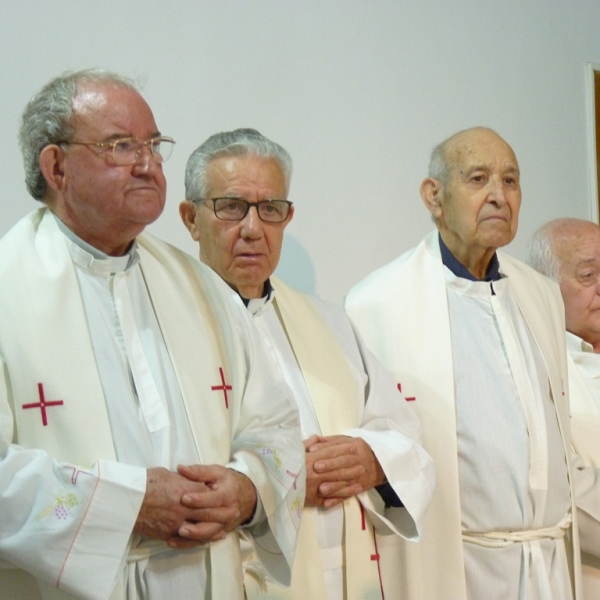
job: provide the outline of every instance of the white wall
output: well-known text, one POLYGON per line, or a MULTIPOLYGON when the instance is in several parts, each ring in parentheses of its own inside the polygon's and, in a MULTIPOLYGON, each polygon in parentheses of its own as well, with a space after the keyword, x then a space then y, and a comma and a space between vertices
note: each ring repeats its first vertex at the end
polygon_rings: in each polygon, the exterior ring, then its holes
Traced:
POLYGON ((545 220, 561 216, 591 217, 591 207, 585 62, 600 62, 600 2, 596 0, 395 0, 171 0, 51 0, 0 0, 0 161, 3 184, 0 234, 37 204, 26 194, 16 136, 19 116, 26 102, 47 80, 65 70, 97 66, 146 79, 145 91, 162 132, 177 139, 175 154, 165 167, 169 183, 167 209, 151 231, 193 253, 197 253, 179 219, 176 208, 183 195, 183 173, 189 153, 212 132, 244 126, 254 127, 284 145, 294 157, 295 170, 290 197, 296 204, 296 217, 288 229, 279 272, 289 283, 339 303, 353 282, 415 244, 432 226, 417 194, 432 146, 455 131, 474 125, 492 126, 513 145, 520 162, 524 200, 519 233, 510 250, 522 258, 530 234, 545 220))

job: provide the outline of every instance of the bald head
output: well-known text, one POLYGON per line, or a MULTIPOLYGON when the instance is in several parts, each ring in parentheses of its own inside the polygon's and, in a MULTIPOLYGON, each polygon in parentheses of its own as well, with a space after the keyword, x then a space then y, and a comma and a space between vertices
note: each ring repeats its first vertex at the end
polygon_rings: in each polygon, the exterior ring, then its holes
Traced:
POLYGON ((517 231, 521 196, 518 162, 512 148, 494 131, 482 126, 458 132, 433 149, 428 176, 421 184, 421 196, 427 208, 431 213, 438 228, 443 241, 453 254, 475 277, 482 279, 497 248, 504 246, 512 241, 517 231))
POLYGON ((575 334, 594 346, 595 352, 600 352, 600 226, 589 221, 568 218, 555 220, 546 224, 535 233, 530 246, 530 263, 536 269, 559 283, 565 305, 567 330, 575 334))
POLYGON ((439 144, 433 149, 430 160, 428 176, 439 181, 444 185, 448 184, 453 171, 474 152, 477 146, 491 144, 502 146, 517 164, 516 157, 510 145, 498 134, 494 130, 484 127, 474 127, 457 132, 439 144))

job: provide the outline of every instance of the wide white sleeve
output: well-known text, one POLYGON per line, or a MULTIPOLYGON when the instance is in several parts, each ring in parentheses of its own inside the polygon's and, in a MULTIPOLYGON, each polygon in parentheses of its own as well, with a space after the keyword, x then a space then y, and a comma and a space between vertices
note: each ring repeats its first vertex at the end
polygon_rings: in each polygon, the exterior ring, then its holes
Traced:
POLYGON ((347 435, 361 438, 368 443, 380 464, 388 482, 405 507, 386 507, 380 495, 375 488, 358 495, 361 502, 371 515, 371 520, 382 534, 388 528, 408 539, 419 539, 422 531, 423 521, 435 487, 435 471, 433 461, 421 445, 421 427, 417 417, 407 401, 371 352, 367 349, 358 333, 354 332, 357 346, 368 379, 365 385, 365 406, 360 427, 343 433, 347 435))
POLYGON ((304 449, 301 439, 298 413, 292 398, 292 392, 286 384, 279 368, 271 359, 245 309, 240 323, 242 338, 247 340, 246 357, 247 376, 242 405, 232 444, 232 461, 228 466, 248 476, 255 486, 267 519, 246 530, 251 536, 256 554, 274 580, 284 585, 289 585, 305 491, 305 462, 304 449))
POLYGON ((84 467, 66 463, 59 463, 42 450, 24 448, 12 443, 14 435, 13 415, 8 404, 4 377, 0 375, 0 587, 2 569, 20 568, 43 581, 77 597, 92 600, 100 600, 108 598, 122 566, 128 548, 129 538, 145 493, 146 481, 146 469, 108 461, 98 461, 92 465, 84 467))
POLYGON ((376 488, 358 495, 363 506, 370 514, 371 520, 381 534, 396 533, 408 539, 418 540, 421 534, 423 521, 435 487, 435 471, 433 461, 421 444, 421 426, 409 403, 375 357, 368 349, 346 313, 338 307, 316 298, 315 304, 354 367, 363 390, 364 402, 360 427, 343 432, 344 436, 361 437, 369 445, 380 464, 390 485, 403 504, 403 507, 386 507, 376 488))

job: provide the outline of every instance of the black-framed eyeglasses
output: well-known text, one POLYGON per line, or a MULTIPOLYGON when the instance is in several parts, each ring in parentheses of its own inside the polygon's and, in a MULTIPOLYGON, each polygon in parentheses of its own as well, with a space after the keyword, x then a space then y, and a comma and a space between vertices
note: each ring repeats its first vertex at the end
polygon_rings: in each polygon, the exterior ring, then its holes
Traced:
POLYGON ((259 217, 262 221, 270 223, 280 223, 285 221, 288 217, 293 203, 287 200, 271 199, 262 200, 257 202, 250 202, 242 198, 228 197, 220 197, 211 199, 215 216, 220 220, 231 221, 239 221, 244 219, 252 206, 255 206, 259 217))
POLYGON ((135 164, 141 155, 144 146, 147 146, 151 153, 154 160, 159 163, 165 162, 171 157, 175 143, 175 139, 160 136, 145 140, 141 140, 131 137, 117 139, 112 141, 102 142, 74 141, 67 141, 59 142, 59 144, 93 146, 112 150, 112 156, 115 164, 123 166, 135 164))

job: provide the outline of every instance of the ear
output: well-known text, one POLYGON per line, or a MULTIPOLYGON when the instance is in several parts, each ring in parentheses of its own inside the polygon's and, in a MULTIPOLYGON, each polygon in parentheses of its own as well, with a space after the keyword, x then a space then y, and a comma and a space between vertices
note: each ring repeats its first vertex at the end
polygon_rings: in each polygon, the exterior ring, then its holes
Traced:
POLYGON ((55 144, 50 144, 42 149, 39 158, 39 167, 49 187, 53 190, 62 193, 66 187, 66 176, 64 168, 65 154, 61 147, 55 144))
POLYGON ((198 230, 196 226, 195 220, 196 214, 196 206, 192 201, 185 200, 180 203, 179 208, 179 213, 182 220, 184 224, 190 233, 193 240, 199 242, 199 235, 198 230))
POLYGON ((421 197, 426 207, 434 217, 437 220, 441 218, 443 213, 442 200, 442 186, 439 180, 431 178, 427 178, 421 183, 420 190, 421 197))

